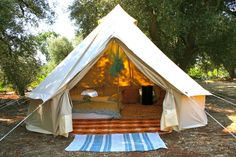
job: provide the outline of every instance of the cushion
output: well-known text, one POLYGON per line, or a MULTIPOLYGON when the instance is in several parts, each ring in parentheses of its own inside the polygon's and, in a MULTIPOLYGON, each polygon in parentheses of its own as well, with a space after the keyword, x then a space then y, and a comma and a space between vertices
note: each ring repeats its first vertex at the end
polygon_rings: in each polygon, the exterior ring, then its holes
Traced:
POLYGON ((71 95, 71 99, 75 101, 82 101, 84 96, 80 95, 71 95))
POLYGON ((91 101, 100 102, 107 102, 109 97, 107 96, 96 96, 98 97, 93 97, 90 99, 91 101))
POLYGON ((140 103, 140 101, 139 88, 137 87, 128 87, 124 89, 124 91, 123 89, 121 94, 122 96, 121 101, 123 102, 121 103, 128 104, 133 104, 140 103))
POLYGON ((109 95, 108 101, 118 102, 119 101, 118 94, 114 94, 110 96, 109 95))
POLYGON ((90 101, 91 97, 87 95, 84 96, 80 95, 72 95, 71 97, 73 104, 76 103, 81 104, 79 103, 84 103, 88 102, 92 101, 91 100, 90 101))
POLYGON ((83 97, 83 101, 86 102, 90 102, 91 101, 91 97, 88 95, 84 95, 83 97))

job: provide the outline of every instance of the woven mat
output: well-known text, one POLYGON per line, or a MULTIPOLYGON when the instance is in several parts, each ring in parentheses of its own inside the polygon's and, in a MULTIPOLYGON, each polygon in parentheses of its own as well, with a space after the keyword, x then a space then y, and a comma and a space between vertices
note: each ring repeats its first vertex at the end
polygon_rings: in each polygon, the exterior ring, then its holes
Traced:
POLYGON ((64 150, 69 151, 82 151, 101 152, 120 152, 141 151, 146 151, 153 150, 161 148, 167 148, 165 144, 157 133, 131 133, 127 134, 116 134, 96 135, 76 135, 74 139, 70 145, 64 150))

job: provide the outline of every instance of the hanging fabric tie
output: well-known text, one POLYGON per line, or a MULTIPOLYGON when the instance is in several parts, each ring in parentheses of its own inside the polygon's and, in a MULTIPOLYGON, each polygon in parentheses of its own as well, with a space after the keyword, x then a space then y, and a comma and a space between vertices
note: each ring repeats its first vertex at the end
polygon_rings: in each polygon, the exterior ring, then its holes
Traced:
POLYGON ((111 76, 116 77, 118 76, 120 72, 124 69, 123 61, 121 57, 119 56, 119 52, 115 52, 117 53, 111 55, 113 63, 110 68, 110 72, 111 76))

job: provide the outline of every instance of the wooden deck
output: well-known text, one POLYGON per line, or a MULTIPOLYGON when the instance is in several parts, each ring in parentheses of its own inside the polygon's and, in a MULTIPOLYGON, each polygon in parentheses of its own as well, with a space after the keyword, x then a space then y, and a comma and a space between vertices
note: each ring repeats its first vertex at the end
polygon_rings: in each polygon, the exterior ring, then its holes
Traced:
POLYGON ((95 120, 88 119, 90 120, 78 119, 73 119, 73 127, 74 131, 71 133, 78 134, 104 134, 123 133, 127 133, 146 132, 160 132, 160 120, 154 119, 136 119, 138 120, 131 119, 127 119, 113 120, 115 119, 107 120, 95 120))
POLYGON ((160 122, 162 110, 162 106, 157 104, 151 105, 131 104, 127 104, 129 105, 124 105, 124 107, 121 112, 122 117, 119 119, 73 119, 73 133, 76 134, 103 134, 122 133, 126 133, 147 132, 152 132, 167 133, 165 132, 161 132, 160 129, 160 122))

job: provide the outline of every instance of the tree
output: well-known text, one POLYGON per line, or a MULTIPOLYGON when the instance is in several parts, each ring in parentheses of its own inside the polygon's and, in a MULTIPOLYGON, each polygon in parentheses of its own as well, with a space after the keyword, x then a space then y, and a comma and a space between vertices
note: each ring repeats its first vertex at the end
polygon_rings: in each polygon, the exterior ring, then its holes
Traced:
POLYGON ((215 36, 209 40, 207 44, 211 47, 211 50, 207 50, 209 51, 208 54, 212 59, 215 64, 219 66, 221 65, 225 66, 224 67, 228 72, 231 78, 236 78, 236 71, 235 73, 236 67, 236 45, 233 43, 236 43, 236 30, 234 29, 236 21, 236 18, 232 17, 229 14, 228 16, 224 16, 218 19, 219 22, 220 20, 220 25, 217 25, 218 31, 214 33, 213 31, 212 36, 215 36), (230 19, 230 20, 228 19, 229 17, 230 19))
POLYGON ((15 58, 11 58, 11 62, 7 62, 9 63, 5 65, 3 69, 4 69, 4 73, 7 77, 8 80, 18 92, 20 95, 24 95, 25 89, 29 83, 30 83, 34 80, 36 76, 34 75, 37 73, 39 65, 32 57, 27 58, 23 57, 19 57, 15 58), (13 60, 13 59, 14 59, 14 63, 13 60))
POLYGON ((48 47, 48 51, 52 62, 53 61, 56 65, 59 64, 73 49, 72 43, 68 41, 65 37, 60 37, 53 39, 49 41, 48 47))
MULTIPOLYGON (((54 32, 43 32, 45 33, 40 33, 37 37, 36 35, 36 40, 38 45, 38 49, 45 55, 47 56, 47 63, 43 65, 40 66, 38 70, 35 74, 36 77, 30 85, 31 88, 33 88, 37 86, 40 82, 44 80, 51 71, 68 55, 73 49, 72 43, 66 38, 59 35, 54 32)), ((78 38, 76 41, 77 41, 80 39, 78 38)))
POLYGON ((83 36, 81 34, 77 34, 73 40, 72 39, 72 43, 73 47, 75 47, 80 44, 80 43, 83 39, 83 36))
POLYGON ((58 35, 60 34, 58 34, 54 32, 44 32, 42 33, 41 33, 35 37, 35 39, 37 43, 38 47, 37 45, 38 48, 42 53, 43 54, 46 56, 46 60, 49 61, 50 61, 50 55, 48 51, 48 45, 51 39, 52 40, 60 36, 58 35))
MULTIPOLYGON (((76 1, 70 6, 71 12, 71 18, 75 20, 79 28, 78 32, 86 36, 92 31, 97 24, 98 19, 99 19, 108 13, 113 7, 119 3, 129 14, 138 20, 138 24, 142 31, 150 37, 150 39, 178 65, 187 72, 189 68, 195 64, 198 57, 204 55, 213 56, 210 58, 218 61, 218 62, 226 67, 228 62, 224 62, 219 55, 211 55, 216 52, 215 49, 222 49, 223 46, 226 50, 228 45, 209 44, 210 41, 214 41, 217 33, 219 35, 227 34, 227 30, 218 28, 219 25, 221 27, 226 26, 234 29, 235 21, 231 20, 235 17, 235 12, 231 11, 228 4, 231 4, 232 0, 211 0, 207 1, 203 0, 194 1, 182 0, 178 0, 174 1, 170 0, 160 1, 162 0, 136 0, 132 1, 126 0, 112 0, 108 1, 104 0, 97 1, 93 0, 82 0, 80 1, 76 1), (229 21, 234 24, 229 25, 229 21), (225 20, 218 20, 222 18, 225 20), (221 31, 225 31, 222 34, 221 31)), ((229 60, 232 52, 234 55, 235 53, 232 48, 231 53, 227 53, 229 60)), ((233 39, 227 43, 234 46, 233 39)), ((229 67, 233 66, 231 63, 229 67)))
POLYGON ((0 53, 1 57, 0 68, 4 73, 7 80, 16 87, 16 89, 20 95, 24 95, 24 91, 26 87, 34 77, 34 74, 31 73, 38 69, 38 61, 34 57, 36 53, 36 44, 33 36, 28 32, 27 28, 31 26, 36 26, 41 19, 47 19, 48 22, 52 22, 53 12, 50 8, 47 2, 43 0, 33 0, 29 1, 23 0, 1 0, 0 3, 0 47, 1 45, 0 53))

